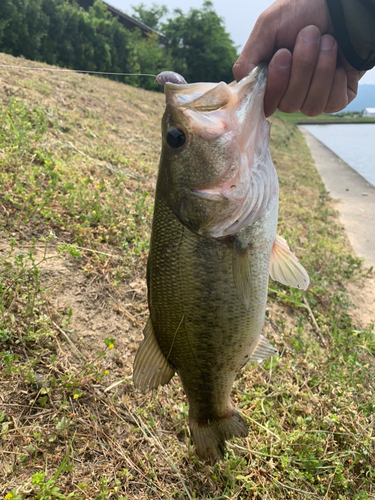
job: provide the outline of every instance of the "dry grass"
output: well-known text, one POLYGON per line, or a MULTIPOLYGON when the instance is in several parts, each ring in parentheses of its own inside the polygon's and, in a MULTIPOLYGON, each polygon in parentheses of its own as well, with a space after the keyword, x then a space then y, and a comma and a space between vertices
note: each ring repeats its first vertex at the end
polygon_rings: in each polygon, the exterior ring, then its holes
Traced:
MULTIPOLYGON (((249 425, 249 438, 230 442, 225 460, 212 467, 198 461, 191 443, 187 423, 187 402, 176 376, 168 387, 144 396, 134 390, 131 379, 132 362, 147 315, 145 273, 155 179, 160 148, 160 124, 163 96, 102 79, 74 74, 34 73, 16 69, 2 70, 0 78, 0 176, 3 188, 0 204, 1 241, 0 334, 0 493, 8 498, 143 499, 359 499, 375 499, 374 368, 375 339, 369 324, 359 327, 351 321, 351 302, 346 290, 347 282, 368 283, 373 279, 351 252, 304 142, 294 127, 274 118, 272 130, 272 149, 281 185, 280 231, 309 270, 312 285, 306 294, 272 283, 265 332, 282 354, 262 365, 249 365, 238 377, 233 390, 233 401, 249 425)), ((0 55, 0 63, 30 65, 28 61, 0 55)))

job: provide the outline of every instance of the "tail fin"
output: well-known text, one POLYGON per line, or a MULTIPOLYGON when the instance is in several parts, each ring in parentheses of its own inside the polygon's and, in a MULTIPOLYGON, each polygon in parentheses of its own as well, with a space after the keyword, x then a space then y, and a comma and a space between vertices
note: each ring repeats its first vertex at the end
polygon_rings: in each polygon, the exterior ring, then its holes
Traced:
POLYGON ((197 455, 204 460, 214 463, 224 456, 225 448, 225 441, 230 439, 235 436, 238 437, 246 437, 248 433, 248 429, 242 418, 234 408, 230 416, 215 420, 208 420, 203 423, 196 419, 190 418, 190 428, 197 455))

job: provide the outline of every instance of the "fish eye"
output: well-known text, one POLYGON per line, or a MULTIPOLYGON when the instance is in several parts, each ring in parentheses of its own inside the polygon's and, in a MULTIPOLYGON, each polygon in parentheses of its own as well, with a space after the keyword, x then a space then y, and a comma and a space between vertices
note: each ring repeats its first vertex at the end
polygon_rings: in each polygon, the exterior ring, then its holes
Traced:
POLYGON ((175 149, 179 149, 185 144, 186 140, 186 135, 184 131, 175 127, 170 129, 169 128, 166 139, 168 144, 170 148, 175 149))

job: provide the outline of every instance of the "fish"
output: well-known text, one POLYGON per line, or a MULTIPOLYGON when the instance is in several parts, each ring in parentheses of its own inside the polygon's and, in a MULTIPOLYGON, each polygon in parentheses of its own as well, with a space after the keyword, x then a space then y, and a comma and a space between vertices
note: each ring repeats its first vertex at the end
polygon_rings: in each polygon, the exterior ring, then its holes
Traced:
POLYGON ((233 437, 246 437, 248 430, 245 421, 232 404, 230 394, 237 373, 249 362, 259 361, 279 353, 262 334, 265 314, 269 276, 283 284, 306 289, 309 283, 308 275, 283 238, 276 235, 279 191, 277 174, 271 159, 269 143, 270 126, 264 115, 263 102, 267 81, 267 66, 257 67, 238 83, 185 83, 183 77, 170 71, 156 79, 165 86, 166 106, 162 121, 162 148, 157 181, 147 274, 149 318, 144 329, 144 337, 134 360, 133 379, 135 388, 145 391, 167 384, 177 371, 189 404, 189 427, 198 458, 213 464, 224 456, 226 442, 233 437))

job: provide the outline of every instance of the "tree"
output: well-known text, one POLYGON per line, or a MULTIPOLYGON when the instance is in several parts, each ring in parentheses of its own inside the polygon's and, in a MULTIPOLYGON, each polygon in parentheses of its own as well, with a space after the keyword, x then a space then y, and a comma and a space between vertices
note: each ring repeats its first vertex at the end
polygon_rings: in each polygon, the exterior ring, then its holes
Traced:
POLYGON ((141 3, 137 6, 132 6, 133 12, 132 17, 140 21, 147 26, 155 30, 159 30, 161 27, 160 21, 168 12, 168 8, 164 5, 157 6, 159 5, 153 3, 151 8, 147 9, 144 3, 141 3))
MULTIPOLYGON (((0 50, 16 56, 23 56, 29 59, 59 65, 67 68, 109 72, 136 72, 139 67, 132 39, 132 33, 128 30, 112 15, 101 0, 95 2, 88 12, 83 11, 74 0, 0 0, 0 50)), ((139 79, 127 79, 127 83, 138 85, 139 79)))
POLYGON ((1 0, 0 5, 0 46, 2 51, 17 56, 22 55, 28 59, 39 60, 40 49, 45 42, 48 26, 48 18, 43 11, 42 4, 43 0, 35 0, 28 2, 24 0, 1 0))
POLYGON ((229 82, 233 80, 231 67, 237 58, 237 50, 225 28, 223 21, 213 9, 213 4, 209 1, 205 1, 201 10, 192 9, 185 15, 179 8, 174 11, 175 17, 169 19, 161 25, 162 33, 167 37, 166 48, 173 60, 175 67, 167 69, 176 71, 182 74, 188 82, 207 81, 224 81, 229 82))
MULTIPOLYGON (((156 75, 164 70, 168 67, 165 57, 165 52, 159 43, 159 37, 155 34, 150 34, 145 37, 138 28, 131 33, 132 46, 136 61, 135 70, 136 73, 147 74, 152 74, 156 75)), ((146 76, 142 77, 138 77, 138 82, 140 86, 146 89, 153 90, 162 91, 162 89, 155 81, 155 79, 146 76)))

